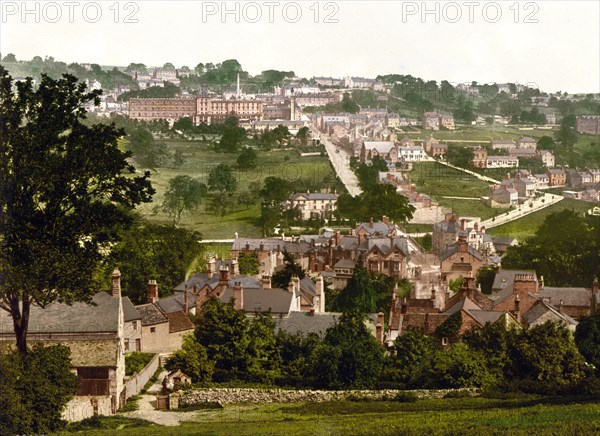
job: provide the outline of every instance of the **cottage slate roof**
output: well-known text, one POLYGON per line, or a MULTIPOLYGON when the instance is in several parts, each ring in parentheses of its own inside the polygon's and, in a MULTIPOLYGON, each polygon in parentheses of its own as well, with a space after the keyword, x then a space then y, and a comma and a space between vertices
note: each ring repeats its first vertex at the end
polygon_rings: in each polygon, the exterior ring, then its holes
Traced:
POLYGON ((325 334, 327 329, 333 326, 339 319, 341 315, 340 313, 317 313, 311 314, 304 312, 292 312, 288 315, 283 317, 274 317, 276 329, 283 331, 290 334, 296 334, 307 335, 313 333, 323 337, 325 334))
POLYGON ((169 324, 169 333, 172 333, 184 331, 192 331, 195 327, 189 318, 185 313, 181 311, 167 313, 164 315, 168 318, 169 324))
POLYGON ((516 239, 512 237, 496 237, 493 239, 493 243, 496 245, 511 245, 516 239))
POLYGON ((392 239, 388 238, 369 238, 367 242, 367 248, 369 251, 376 247, 380 249, 384 254, 387 254, 395 248, 398 248, 403 254, 407 256, 409 255, 408 244, 406 238, 402 237, 396 237, 392 239))
POLYGON ((547 298, 549 303, 555 306, 559 305, 561 300, 563 301, 563 305, 570 306, 589 307, 591 301, 592 293, 591 289, 588 289, 580 287, 567 287, 563 288, 555 287, 543 287, 537 294, 538 298, 547 298))
MULTIPOLYGON (((459 248, 457 244, 455 244, 449 247, 448 247, 446 251, 441 254, 440 259, 442 261, 446 259, 454 254, 458 252, 459 248)), ((474 248, 469 245, 467 245, 467 252, 478 260, 483 260, 483 256, 474 248)))
POLYGON ((304 279, 300 279, 300 290, 305 293, 310 294, 308 295, 312 296, 316 295, 316 285, 310 278, 306 277, 302 278, 304 279))
POLYGON ((562 169, 548 169, 547 171, 551 174, 557 175, 561 175, 565 174, 564 170, 562 169))
POLYGON ((369 235, 373 235, 378 234, 383 236, 387 236, 389 232, 393 229, 393 226, 388 225, 381 221, 377 222, 372 223, 368 222, 358 224, 355 230, 355 234, 362 230, 366 231, 369 235))
POLYGON ((197 273, 192 276, 187 280, 183 282, 174 288, 174 291, 181 291, 183 292, 186 288, 187 284, 187 289, 191 289, 195 286, 199 288, 202 287, 209 281, 207 273, 197 273))
MULTIPOLYGON (((160 299, 157 303, 162 311, 167 314, 184 310, 184 292, 181 292, 174 295, 160 299)), ((194 306, 195 300, 195 296, 188 289, 188 309, 194 306)))
POLYGON ((526 324, 530 325, 534 323, 539 319, 546 314, 550 312, 557 321, 561 321, 568 326, 575 327, 579 323, 569 316, 565 314, 560 312, 552 305, 547 303, 542 300, 540 300, 534 304, 528 312, 523 315, 523 319, 526 324))
MULTIPOLYGON (((78 333, 119 332, 119 299, 106 292, 102 291, 95 294, 92 298, 94 305, 78 302, 70 306, 63 303, 54 302, 43 309, 37 306, 31 306, 30 316, 29 334, 42 333, 78 333)), ((13 333, 12 319, 7 311, 0 310, 0 333, 13 333)))
POLYGON ((332 201, 337 200, 337 195, 330 193, 298 193, 291 196, 290 200, 306 199, 311 200, 327 200, 332 201))
POLYGON ((137 311, 132 303, 128 297, 122 297, 122 304, 123 308, 124 320, 126 322, 137 320, 141 320, 141 314, 137 311))
POLYGON ((272 251, 283 250, 284 242, 281 238, 236 238, 233 243, 232 248, 233 251, 241 251, 246 249, 246 245, 248 244, 250 250, 259 250, 262 243, 264 250, 268 251, 272 251))
POLYGON ((481 325, 485 325, 487 322, 492 324, 496 322, 505 312, 499 311, 475 310, 470 310, 468 313, 476 319, 481 325))
POLYGON ((523 270, 499 270, 496 274, 492 288, 492 293, 489 297, 493 302, 494 306, 499 304, 509 298, 513 295, 513 286, 516 274, 533 274, 537 281, 537 276, 535 271, 523 270))
MULTIPOLYGON (((243 288, 243 311, 248 312, 267 311, 269 310, 273 313, 289 313, 293 295, 290 291, 275 288, 271 289, 263 289, 243 288)), ((228 287, 221 296, 221 301, 225 303, 229 302, 233 297, 233 287, 228 287)))
POLYGON ((365 141, 364 144, 365 150, 369 151, 373 150, 377 150, 378 153, 383 154, 388 154, 391 150, 395 148, 395 143, 390 141, 365 141))
POLYGON ((353 261, 349 259, 343 259, 339 261, 334 265, 334 268, 346 268, 353 269, 356 267, 356 263, 353 261))
POLYGON ((167 318, 162 312, 157 305, 151 303, 141 305, 135 307, 141 315, 142 319, 142 326, 146 326, 159 324, 163 323, 168 322, 167 318))

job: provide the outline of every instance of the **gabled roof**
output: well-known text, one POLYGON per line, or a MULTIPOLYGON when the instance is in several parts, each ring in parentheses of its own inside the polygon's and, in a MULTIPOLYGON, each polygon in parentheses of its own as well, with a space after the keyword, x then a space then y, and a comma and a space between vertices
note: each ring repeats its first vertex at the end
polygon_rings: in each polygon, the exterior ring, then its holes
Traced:
POLYGON ((373 150, 377 150, 378 153, 383 154, 388 154, 391 150, 395 148, 395 143, 391 141, 365 141, 364 144, 365 150, 369 151, 373 150))
POLYGON ((547 303, 542 300, 540 300, 534 304, 528 312, 523 315, 524 321, 529 325, 534 323, 543 316, 549 313, 554 317, 556 321, 562 321, 564 324, 573 328, 579 323, 572 318, 565 314, 560 312, 552 305, 547 303))
POLYGON ((159 324, 168 322, 167 318, 162 312, 157 305, 152 303, 141 305, 136 307, 142 318, 142 326, 146 326, 159 324))
POLYGON ((289 200, 299 200, 303 199, 310 200, 320 200, 324 201, 326 200, 333 201, 337 200, 337 195, 332 193, 298 193, 291 196, 289 200))
POLYGON ((232 250, 237 251, 241 251, 246 249, 246 245, 248 245, 250 250, 259 250, 262 243, 263 249, 267 251, 272 251, 283 250, 284 242, 281 238, 236 238, 233 243, 232 250))
MULTIPOLYGON (((95 294, 92 298, 94 305, 78 302, 71 305, 57 302, 51 303, 43 309, 37 306, 31 306, 30 313, 29 334, 42 333, 80 333, 119 332, 119 311, 120 299, 106 292, 102 291, 95 294)), ((0 309, 0 333, 14 333, 12 319, 8 312, 0 309)))
POLYGON ((356 263, 353 261, 349 259, 343 259, 339 261, 334 265, 334 268, 346 268, 353 269, 356 267, 356 263))
MULTIPOLYGON (((278 314, 285 313, 289 313, 294 294, 286 290, 278 289, 250 289, 243 288, 243 310, 246 312, 270 311, 278 314)), ((228 287, 221 296, 221 301, 225 303, 229 302, 233 297, 233 287, 228 287)))
POLYGON ((357 233, 361 230, 364 230, 367 234, 371 235, 378 234, 382 236, 387 236, 389 232, 393 229, 393 226, 388 225, 381 221, 377 222, 372 222, 374 223, 366 222, 358 224, 355 229, 355 233, 357 233))
POLYGON ((164 315, 168 318, 169 324, 169 333, 172 333, 184 331, 192 331, 195 327, 189 318, 185 313, 181 311, 167 313, 164 315))
POLYGON ((122 304, 123 308, 124 320, 126 322, 137 320, 141 320, 141 314, 137 311, 132 303, 128 297, 122 297, 122 304))
POLYGON ((538 298, 547 298, 549 303, 555 306, 558 306, 562 300, 564 306, 570 306, 589 307, 591 301, 592 293, 591 289, 588 289, 580 287, 575 287, 571 288, 567 287, 563 288, 555 287, 543 287, 537 294, 538 298))
MULTIPOLYGON (((441 254, 440 259, 442 261, 453 255, 458 252, 459 248, 458 244, 455 243, 447 248, 447 250, 441 254)), ((483 260, 483 256, 474 248, 469 245, 467 245, 467 253, 471 255, 477 259, 478 260, 483 260)))

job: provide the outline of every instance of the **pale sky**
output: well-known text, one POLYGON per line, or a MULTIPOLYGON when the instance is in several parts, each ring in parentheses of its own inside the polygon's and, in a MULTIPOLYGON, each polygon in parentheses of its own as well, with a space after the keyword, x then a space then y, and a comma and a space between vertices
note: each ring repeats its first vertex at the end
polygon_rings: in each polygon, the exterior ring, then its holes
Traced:
POLYGON ((15 53, 18 59, 30 59, 34 56, 52 56, 61 61, 126 66, 132 61, 154 66, 170 62, 180 67, 235 58, 253 75, 267 69, 294 70, 298 76, 309 77, 323 75, 341 77, 349 75, 369 77, 390 73, 409 74, 428 80, 447 80, 453 83, 476 81, 480 83, 507 82, 535 85, 545 91, 600 92, 600 1, 540 1, 532 2, 498 1, 416 2, 406 1, 194 1, 139 0, 135 1, 98 0, 35 1, 0 1, 0 54, 15 53))

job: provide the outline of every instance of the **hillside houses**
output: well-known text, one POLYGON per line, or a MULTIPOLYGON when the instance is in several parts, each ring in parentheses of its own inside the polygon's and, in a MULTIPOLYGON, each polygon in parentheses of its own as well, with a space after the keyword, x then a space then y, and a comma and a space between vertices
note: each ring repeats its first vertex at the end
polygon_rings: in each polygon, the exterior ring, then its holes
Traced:
MULTIPOLYGON (((523 327, 535 326, 550 321, 561 323, 573 332, 578 323, 574 318, 586 314, 592 313, 597 309, 594 302, 600 299, 597 280, 593 283, 591 288, 564 288, 544 287, 543 278, 538 278, 534 271, 499 270, 496 275, 491 295, 482 294, 475 286, 475 277, 466 276, 460 291, 453 295, 448 292, 432 289, 431 298, 399 298, 394 294, 389 317, 389 328, 386 334, 386 343, 390 344, 395 338, 404 334, 409 328, 418 328, 430 335, 434 335, 439 327, 453 315, 460 313, 459 335, 476 326, 482 327, 488 323, 501 323, 506 326, 523 327)), ((448 345, 452 338, 440 337, 441 345, 448 345)))
POLYGON ((300 218, 303 220, 308 220, 312 218, 319 218, 323 219, 327 218, 331 218, 336 209, 337 198, 337 194, 333 193, 307 193, 301 193, 293 194, 284 205, 287 210, 297 209, 300 213, 300 218))
POLYGON ((422 119, 422 128, 430 130, 441 130, 439 129, 454 130, 455 128, 454 119, 452 115, 439 113, 440 112, 424 112, 422 119))

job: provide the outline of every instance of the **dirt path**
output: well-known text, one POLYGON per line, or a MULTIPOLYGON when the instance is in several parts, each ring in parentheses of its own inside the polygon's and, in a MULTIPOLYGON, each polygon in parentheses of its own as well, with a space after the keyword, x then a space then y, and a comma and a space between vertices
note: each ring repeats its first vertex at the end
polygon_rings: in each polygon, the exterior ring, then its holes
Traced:
POLYGON ((160 411, 155 409, 156 399, 156 394, 160 392, 162 388, 162 381, 167 372, 165 371, 159 376, 157 380, 141 397, 138 401, 139 409, 135 411, 120 414, 125 417, 144 419, 160 425, 169 426, 177 426, 184 421, 195 421, 197 418, 197 412, 188 412, 160 411))

